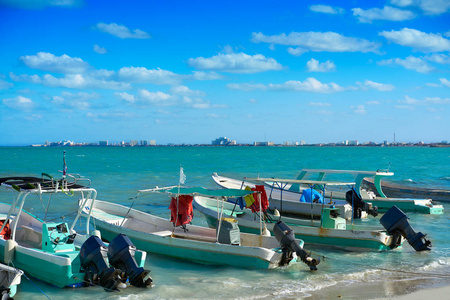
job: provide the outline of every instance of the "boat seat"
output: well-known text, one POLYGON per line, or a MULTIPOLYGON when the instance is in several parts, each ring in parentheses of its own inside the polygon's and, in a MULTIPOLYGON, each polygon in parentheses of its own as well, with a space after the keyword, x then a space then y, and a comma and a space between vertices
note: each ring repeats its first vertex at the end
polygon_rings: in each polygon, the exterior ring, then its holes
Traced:
POLYGON ((25 242, 29 242, 36 243, 40 249, 41 246, 42 240, 42 229, 33 226, 23 225, 21 227, 24 233, 23 237, 23 241, 25 242))
MULTIPOLYGON (((224 215, 233 216, 237 217, 238 215, 245 214, 245 212, 243 211, 236 211, 235 209, 234 213, 232 210, 224 208, 223 211, 223 213, 224 215)), ((217 211, 217 206, 206 205, 204 206, 214 211, 217 211)), ((219 210, 221 209, 219 206, 219 210)))
POLYGON ((149 232, 152 234, 164 237, 169 236, 171 236, 172 232, 173 231, 167 230, 163 230, 161 231, 153 232, 149 232))
POLYGON ((191 240, 195 240, 214 243, 216 242, 216 237, 213 237, 202 235, 187 233, 176 233, 175 231, 174 236, 176 238, 187 239, 191 240))
POLYGON ((115 225, 119 226, 126 221, 127 218, 125 218, 122 216, 111 214, 104 211, 98 209, 94 209, 91 214, 91 215, 99 218, 100 219, 113 225, 115 225))

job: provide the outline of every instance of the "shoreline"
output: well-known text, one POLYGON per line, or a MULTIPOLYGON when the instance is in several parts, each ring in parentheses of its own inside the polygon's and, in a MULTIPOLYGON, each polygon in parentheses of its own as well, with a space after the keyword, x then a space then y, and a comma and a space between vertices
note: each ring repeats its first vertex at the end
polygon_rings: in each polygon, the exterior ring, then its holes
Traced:
POLYGON ((376 300, 388 299, 405 300, 421 300, 429 298, 434 299, 443 299, 442 295, 450 295, 450 285, 445 285, 447 286, 432 288, 426 288, 414 291, 410 293, 401 295, 389 295, 385 297, 379 298, 374 299, 376 300))

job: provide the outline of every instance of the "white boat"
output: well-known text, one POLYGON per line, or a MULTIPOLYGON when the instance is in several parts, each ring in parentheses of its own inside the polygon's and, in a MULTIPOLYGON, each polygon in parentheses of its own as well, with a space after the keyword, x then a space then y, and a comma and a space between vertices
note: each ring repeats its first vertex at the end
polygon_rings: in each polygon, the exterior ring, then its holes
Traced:
MULTIPOLYGON (((294 214, 306 217, 320 218, 324 205, 328 206, 332 205, 339 210, 340 215, 349 221, 352 217, 352 207, 343 200, 341 199, 336 200, 334 197, 324 199, 324 203, 314 203, 300 202, 301 194, 283 189, 277 188, 272 185, 267 185, 264 187, 269 198, 269 209, 276 209, 282 213, 294 214)), ((245 189, 246 186, 253 188, 257 185, 246 179, 240 180, 218 175, 217 173, 213 173, 212 178, 214 182, 223 188, 232 189, 245 189)), ((348 184, 352 185, 355 183, 339 183, 342 184, 348 184)), ((363 218, 368 215, 363 214, 363 218)))
MULTIPOLYGON (((0 178, 1 187, 14 194, 12 204, 0 203, 0 261, 8 265, 13 265, 33 277, 59 287, 77 287, 92 284, 99 284, 108 289, 115 289, 123 284, 127 277, 133 285, 147 286, 151 284, 151 278, 147 277, 148 271, 143 270, 146 253, 141 251, 134 251, 134 246, 127 244, 126 236, 122 239, 118 238, 113 247, 106 247, 98 237, 78 234, 73 230, 82 212, 80 208, 70 228, 66 222, 54 222, 44 221, 50 205, 51 196, 55 194, 70 195, 79 194, 83 198, 95 198, 97 193, 94 189, 81 184, 84 178, 67 174, 68 181, 64 172, 63 179, 57 180, 46 174, 41 177, 8 177, 0 178), (45 195, 50 195, 46 207, 42 204, 44 220, 24 210, 24 205, 29 195, 36 195, 41 201, 45 195), (117 259, 115 249, 123 245, 129 248, 128 254, 132 256, 136 265, 123 265, 123 261, 117 259), (122 271, 128 276, 121 279, 122 271), (129 271, 136 271, 136 274, 131 276, 129 271), (91 257, 97 253, 98 257, 91 257), (118 264, 121 268, 117 268, 118 264)), ((35 213, 39 213, 39 204, 36 208, 35 213)))
MULTIPOLYGON (((347 225, 345 220, 337 216, 336 211, 331 208, 324 208, 324 214, 320 220, 311 220, 281 216, 277 216, 266 213, 264 216, 265 224, 268 230, 272 232, 274 224, 279 220, 287 224, 295 233, 296 237, 303 240, 307 243, 313 244, 324 245, 353 250, 357 249, 374 250, 388 250, 396 248, 402 244, 403 240, 395 237, 379 227, 369 229, 366 225, 362 228, 356 225, 347 225)), ((232 203, 224 203, 224 214, 226 217, 235 218, 242 231, 252 233, 259 232, 259 216, 247 208, 242 208, 232 203)), ((217 201, 208 197, 196 196, 194 199, 194 207, 205 215, 207 222, 210 227, 215 227, 217 219, 217 201)))
MULTIPOLYGON (((340 217, 337 209, 332 207, 323 207, 320 220, 287 217, 282 214, 275 215, 269 211, 255 211, 240 205, 238 201, 234 203, 224 203, 221 211, 227 217, 236 219, 241 229, 246 232, 258 232, 258 223, 263 220, 269 231, 273 231, 273 226, 277 221, 282 221, 294 231, 296 237, 308 243, 324 245, 349 249, 384 250, 394 249, 402 245, 405 238, 416 251, 430 250, 431 242, 425 239, 425 235, 420 232, 416 233, 409 224, 408 218, 400 209, 395 206, 388 210, 379 221, 384 227, 378 226, 374 227, 355 225, 354 223, 348 224, 344 218, 340 217)), ((218 205, 217 200, 203 196, 194 196, 194 206, 204 214, 210 227, 215 227, 218 217, 218 205)), ((301 180, 288 180, 289 183, 305 183, 301 180)), ((263 181, 268 179, 260 178, 259 180, 263 181)))
POLYGON ((23 275, 23 271, 19 269, 6 265, 0 263, 0 299, 10 299, 7 297, 14 297, 17 292, 17 288, 21 281, 21 276, 23 275))
MULTIPOLYGON (((442 205, 435 205, 431 198, 422 199, 398 197, 387 197, 383 189, 382 182, 383 178, 394 176, 393 172, 377 170, 378 171, 333 170, 333 169, 302 169, 296 180, 300 180, 311 179, 319 181, 324 181, 326 176, 335 175, 349 175, 355 177, 355 190, 359 195, 363 201, 372 203, 373 206, 377 206, 379 211, 386 211, 394 205, 405 211, 413 211, 428 214, 442 214, 444 209, 442 205), (369 191, 363 188, 365 184, 369 183, 372 182, 371 186, 374 192, 369 191), (317 177, 311 178, 313 175, 317 177)), ((289 191, 300 193, 305 188, 298 184, 291 184, 283 188, 289 191)), ((343 192, 333 191, 333 198, 346 199, 345 191, 343 192)))
MULTIPOLYGON (((283 245, 274 237, 254 234, 240 233, 237 227, 233 228, 232 232, 235 242, 231 243, 231 238, 221 239, 221 231, 185 223, 183 227, 177 227, 169 220, 125 206, 98 200, 93 201, 89 200, 83 207, 83 212, 94 219, 95 227, 100 230, 103 238, 109 240, 120 232, 127 235, 139 249, 149 252, 195 262, 218 265, 229 265, 242 268, 270 269, 285 265, 290 261, 295 261, 295 255, 291 256, 283 245)), ((253 192, 238 190, 208 190, 201 188, 181 188, 164 189, 158 189, 140 190, 139 194, 150 192, 162 192, 174 195, 187 195, 204 194, 224 198, 246 195, 253 192)), ((296 254, 314 270, 317 261, 311 258, 305 250, 301 249, 296 254)), ((220 219, 223 227, 223 219, 220 219)))

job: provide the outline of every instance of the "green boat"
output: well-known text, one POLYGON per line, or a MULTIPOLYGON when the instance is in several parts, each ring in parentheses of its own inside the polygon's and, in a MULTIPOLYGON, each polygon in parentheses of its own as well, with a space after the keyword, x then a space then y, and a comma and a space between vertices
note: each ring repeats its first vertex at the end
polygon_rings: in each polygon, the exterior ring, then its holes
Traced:
MULTIPOLYGON (((97 193, 95 189, 81 184, 83 178, 68 174, 69 182, 64 174, 62 180, 56 180, 44 173, 41 177, 8 177, 0 178, 1 187, 13 194, 12 204, 0 203, 0 261, 7 265, 12 265, 33 277, 58 287, 78 287, 98 284, 109 290, 115 290, 123 286, 128 277, 131 284, 139 286, 138 281, 142 279, 141 286, 151 284, 151 278, 147 277, 148 271, 143 270, 147 253, 135 250, 134 246, 128 243, 126 237, 120 236, 115 243, 105 246, 98 236, 88 236, 77 234, 73 228, 81 215, 80 208, 70 228, 66 222, 48 222, 23 209, 28 196, 35 195, 42 201, 42 196, 56 194, 69 195, 80 194, 82 198, 95 198, 97 193), (116 248, 123 246, 125 252, 133 256, 134 266, 124 266, 123 261, 116 261, 117 253, 116 248), (134 278, 129 271, 133 268, 143 278, 134 278), (132 278, 137 280, 132 282, 132 278)), ((50 197, 46 208, 42 205, 46 217, 50 202, 50 197)))

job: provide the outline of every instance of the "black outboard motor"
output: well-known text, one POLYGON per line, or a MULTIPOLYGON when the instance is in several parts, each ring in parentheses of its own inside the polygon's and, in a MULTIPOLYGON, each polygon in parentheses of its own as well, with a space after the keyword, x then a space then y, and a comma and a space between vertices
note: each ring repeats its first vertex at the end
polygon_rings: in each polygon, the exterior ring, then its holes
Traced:
POLYGON ((395 206, 393 206, 384 214, 380 220, 380 222, 389 233, 395 236, 396 235, 401 234, 416 251, 432 250, 428 247, 431 247, 431 242, 425 239, 425 235, 420 232, 416 233, 412 227, 409 223, 407 215, 403 213, 400 209, 395 206))
POLYGON ((310 267, 310 270, 317 270, 316 264, 317 266, 320 262, 320 259, 312 258, 308 252, 300 247, 298 241, 296 241, 294 232, 282 221, 278 221, 273 228, 273 232, 276 238, 279 242, 282 247, 285 254, 289 259, 285 259, 285 264, 292 259, 292 252, 296 253, 298 257, 300 257, 302 261, 310 267))
POLYGON ((120 275, 121 271, 108 266, 107 259, 107 248, 101 240, 101 239, 96 236, 91 236, 82 244, 80 251, 80 258, 81 266, 85 271, 85 281, 91 283, 98 284, 109 291, 113 291, 117 290, 118 285, 122 283, 120 275))
POLYGON ((138 266, 134 258, 135 254, 136 248, 129 238, 129 237, 124 234, 118 234, 110 243, 108 249, 108 258, 111 265, 116 268, 124 271, 129 278, 131 285, 138 287, 147 287, 152 285, 152 279, 149 275, 150 271, 146 270, 143 268, 138 266))
POLYGON ((375 217, 378 215, 378 210, 377 206, 372 206, 372 204, 367 203, 357 194, 353 188, 352 189, 346 192, 346 200, 348 204, 352 205, 353 209, 353 216, 356 220, 361 218, 361 212, 364 211, 371 215, 375 217))

